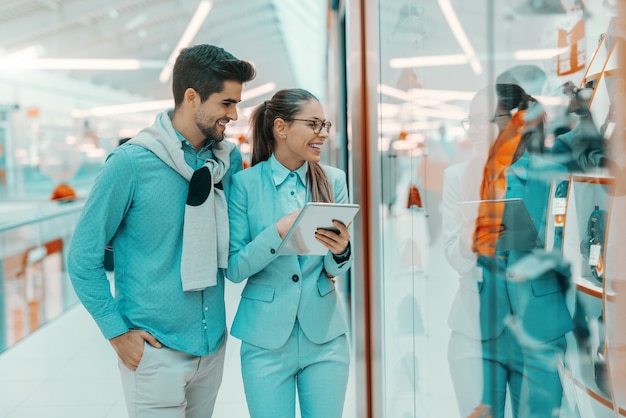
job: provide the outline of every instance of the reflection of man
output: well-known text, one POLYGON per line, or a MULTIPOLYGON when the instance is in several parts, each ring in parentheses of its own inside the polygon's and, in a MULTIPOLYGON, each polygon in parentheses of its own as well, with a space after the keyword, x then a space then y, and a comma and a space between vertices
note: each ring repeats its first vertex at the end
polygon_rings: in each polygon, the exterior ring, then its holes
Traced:
POLYGON ((464 122, 467 133, 466 138, 472 147, 473 155, 469 160, 451 166, 444 171, 443 178, 442 213, 442 233, 444 253, 448 262, 459 274, 459 285, 448 318, 448 324, 452 330, 448 346, 448 355, 449 367, 461 417, 467 417, 481 401, 482 393, 482 357, 481 336, 479 320, 479 293, 480 271, 476 265, 476 256, 471 249, 471 240, 474 224, 463 220, 475 218, 476 214, 471 218, 468 213, 462 216, 459 202, 468 201, 477 201, 480 197, 479 190, 488 147, 495 136, 495 125, 490 122, 493 113, 490 108, 495 100, 488 95, 493 96, 493 87, 488 87, 478 92, 471 102, 468 117, 464 122))

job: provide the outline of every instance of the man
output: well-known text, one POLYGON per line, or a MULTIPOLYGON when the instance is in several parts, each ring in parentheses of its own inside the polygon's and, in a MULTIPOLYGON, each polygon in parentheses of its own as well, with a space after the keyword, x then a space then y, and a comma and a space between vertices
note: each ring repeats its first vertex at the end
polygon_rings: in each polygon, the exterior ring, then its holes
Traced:
POLYGON ((224 140, 225 125, 237 117, 236 104, 241 101, 242 84, 255 78, 254 66, 213 45, 198 45, 181 50, 173 70, 174 109, 159 114, 152 126, 143 130, 134 138, 111 153, 96 180, 76 227, 68 257, 69 274, 78 296, 118 355, 121 375, 129 417, 211 417, 222 378, 226 333, 224 298, 224 269, 228 252, 228 218, 226 204, 231 176, 242 168, 242 157, 234 145, 224 140), (110 241, 115 255, 115 299, 111 294, 103 263, 103 249, 110 241))

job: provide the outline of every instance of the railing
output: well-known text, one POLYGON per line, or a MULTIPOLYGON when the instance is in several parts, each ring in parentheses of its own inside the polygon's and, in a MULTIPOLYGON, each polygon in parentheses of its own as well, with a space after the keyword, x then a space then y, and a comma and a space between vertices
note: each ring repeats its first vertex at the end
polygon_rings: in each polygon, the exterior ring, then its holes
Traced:
POLYGON ((0 202, 0 352, 14 345, 47 322, 52 320, 76 303, 77 299, 70 284, 66 269, 65 250, 69 243, 84 201, 58 202, 46 201, 26 202, 0 202))

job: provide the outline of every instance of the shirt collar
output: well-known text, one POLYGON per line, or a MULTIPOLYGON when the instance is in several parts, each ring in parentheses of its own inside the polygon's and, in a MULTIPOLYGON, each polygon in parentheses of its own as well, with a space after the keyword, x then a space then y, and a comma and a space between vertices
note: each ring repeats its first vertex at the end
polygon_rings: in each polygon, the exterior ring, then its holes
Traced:
MULTIPOLYGON (((290 170, 285 167, 277 160, 273 154, 272 154, 269 160, 272 173, 273 179, 275 186, 280 186, 287 178, 291 172, 290 170)), ((298 176, 302 184, 302 185, 306 185, 306 175, 308 168, 308 162, 305 161, 304 164, 294 171, 298 176)))
POLYGON ((174 129, 175 132, 179 140, 184 143, 189 143, 187 139, 183 136, 182 135, 178 130, 174 129))
MULTIPOLYGON (((190 146, 192 146, 191 144, 178 130, 174 129, 175 132, 178 138, 181 142, 186 143, 190 146)), ((207 141, 205 145, 202 147, 200 151, 203 151, 209 148, 211 148, 215 141, 211 140, 212 141, 207 141)))

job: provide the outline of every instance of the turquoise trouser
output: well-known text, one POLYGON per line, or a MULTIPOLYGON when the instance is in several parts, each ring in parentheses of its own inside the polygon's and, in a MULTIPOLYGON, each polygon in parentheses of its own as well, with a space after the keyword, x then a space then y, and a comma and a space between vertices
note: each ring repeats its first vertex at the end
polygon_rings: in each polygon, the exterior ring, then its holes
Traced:
POLYGON ((293 418, 295 414, 296 389, 302 418, 341 418, 344 404, 349 371, 350 354, 346 334, 342 335, 324 344, 316 344, 310 341, 301 330, 296 320, 293 331, 285 345, 276 350, 265 349, 242 342, 241 351, 242 374, 247 402, 251 418, 293 418))

